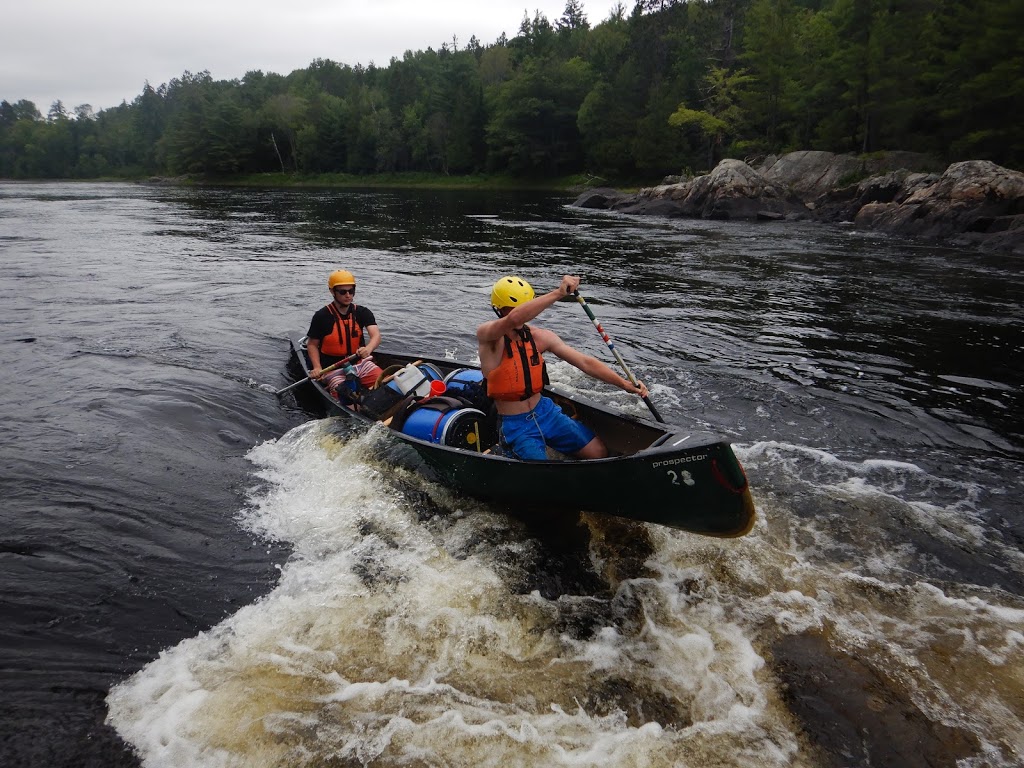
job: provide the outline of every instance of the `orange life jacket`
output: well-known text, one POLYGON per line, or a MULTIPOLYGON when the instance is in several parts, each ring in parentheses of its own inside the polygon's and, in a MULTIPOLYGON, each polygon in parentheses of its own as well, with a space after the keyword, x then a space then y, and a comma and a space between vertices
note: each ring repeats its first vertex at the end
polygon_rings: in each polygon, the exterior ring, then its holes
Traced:
POLYGON ((350 305, 350 311, 343 316, 332 302, 327 307, 335 318, 335 325, 331 332, 320 341, 320 353, 335 357, 346 357, 355 353, 362 344, 362 338, 363 330, 356 319, 356 304, 350 305))
POLYGON ((538 349, 528 328, 524 325, 518 332, 519 337, 514 343, 505 337, 505 352, 499 365, 486 374, 486 392, 492 399, 508 401, 527 400, 542 389, 547 382, 547 377, 543 358, 538 349))

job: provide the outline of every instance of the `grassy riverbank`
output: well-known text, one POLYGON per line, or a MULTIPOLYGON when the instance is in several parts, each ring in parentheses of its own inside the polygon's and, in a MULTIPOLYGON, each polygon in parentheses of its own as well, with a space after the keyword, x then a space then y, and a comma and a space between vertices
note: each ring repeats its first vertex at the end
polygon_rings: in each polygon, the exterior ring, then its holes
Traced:
POLYGON ((168 182, 205 185, 209 184, 229 186, 256 187, 404 188, 439 189, 531 190, 563 192, 580 191, 587 188, 605 184, 605 180, 583 175, 543 178, 529 178, 479 174, 464 176, 450 176, 439 174, 417 173, 394 173, 369 175, 333 174, 299 174, 265 173, 232 176, 182 179, 167 179, 168 182))

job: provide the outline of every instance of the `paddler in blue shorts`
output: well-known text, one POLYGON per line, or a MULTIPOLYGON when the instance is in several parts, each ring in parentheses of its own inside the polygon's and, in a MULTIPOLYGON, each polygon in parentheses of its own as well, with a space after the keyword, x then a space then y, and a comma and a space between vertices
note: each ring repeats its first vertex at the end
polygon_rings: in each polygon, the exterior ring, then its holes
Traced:
POLYGON ((580 277, 564 275, 558 288, 538 297, 528 282, 517 276, 505 276, 494 284, 491 297, 492 306, 498 318, 480 325, 477 330, 479 356, 488 394, 494 400, 499 416, 499 432, 503 449, 517 458, 524 460, 547 460, 546 446, 581 459, 603 458, 608 455, 607 446, 589 428, 565 414, 551 399, 540 394, 546 380, 543 354, 549 352, 592 377, 642 397, 648 397, 648 390, 641 381, 635 386, 598 359, 574 349, 552 331, 525 325, 558 301, 572 295, 578 289, 580 277))

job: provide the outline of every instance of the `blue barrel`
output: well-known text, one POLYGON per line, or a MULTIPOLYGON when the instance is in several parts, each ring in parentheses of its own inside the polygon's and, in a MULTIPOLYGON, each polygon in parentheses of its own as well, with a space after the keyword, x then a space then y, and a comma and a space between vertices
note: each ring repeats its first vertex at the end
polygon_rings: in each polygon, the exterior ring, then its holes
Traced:
POLYGON ((472 393, 482 391, 484 377, 482 373, 479 369, 469 368, 461 368, 453 371, 446 376, 444 380, 447 388, 447 392, 450 396, 471 395, 472 393))
POLYGON ((424 407, 415 410, 409 414, 401 430, 404 434, 432 443, 473 450, 482 450, 479 446, 480 425, 484 418, 483 412, 473 408, 462 408, 443 411, 424 407))

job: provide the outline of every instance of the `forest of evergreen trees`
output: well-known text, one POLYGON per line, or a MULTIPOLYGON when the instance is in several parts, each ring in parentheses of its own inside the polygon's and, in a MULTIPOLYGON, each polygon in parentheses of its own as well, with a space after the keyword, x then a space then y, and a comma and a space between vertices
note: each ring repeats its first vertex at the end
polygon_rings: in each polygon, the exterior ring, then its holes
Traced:
POLYGON ((148 83, 132 102, 96 113, 86 104, 70 112, 58 100, 44 117, 30 100, 0 101, 0 178, 81 178, 195 174, 218 176, 269 172, 373 174, 412 171, 454 175, 484 173, 551 178, 583 173, 611 180, 640 179, 710 168, 723 157, 745 157, 803 149, 866 153, 885 150, 924 151, 945 162, 984 158, 1011 168, 1024 168, 1024 0, 637 0, 631 9, 619 4, 604 21, 591 25, 577 0, 567 0, 563 15, 552 22, 539 13, 524 17, 517 35, 484 46, 475 38, 393 58, 387 66, 350 66, 321 58, 287 75, 250 71, 241 80, 215 81, 208 72, 186 73, 154 89, 148 83))

